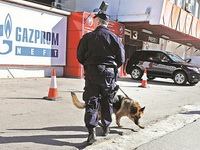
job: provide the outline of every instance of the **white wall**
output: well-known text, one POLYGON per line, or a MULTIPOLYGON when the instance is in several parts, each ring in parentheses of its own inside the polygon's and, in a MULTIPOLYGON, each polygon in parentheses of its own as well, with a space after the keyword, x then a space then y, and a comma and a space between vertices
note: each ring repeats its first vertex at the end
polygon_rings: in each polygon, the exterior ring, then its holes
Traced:
POLYGON ((15 67, 7 66, 9 67, 1 66, 0 67, 0 78, 19 78, 36 77, 51 77, 52 73, 52 69, 56 69, 56 76, 58 77, 62 77, 63 75, 63 67, 15 67))

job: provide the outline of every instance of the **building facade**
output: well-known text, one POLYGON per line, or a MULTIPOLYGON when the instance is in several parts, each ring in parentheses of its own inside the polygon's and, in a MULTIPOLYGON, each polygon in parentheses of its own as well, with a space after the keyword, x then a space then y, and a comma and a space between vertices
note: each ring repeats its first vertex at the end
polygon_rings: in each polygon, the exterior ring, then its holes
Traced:
POLYGON ((29 2, 23 1, 7 0, 9 1, 0 1, 0 67, 0 78, 7 78, 30 77, 38 77, 51 76, 51 72, 52 68, 56 68, 58 76, 63 76, 63 67, 66 66, 66 59, 67 23, 67 19, 71 12, 63 11, 45 6, 29 2))
MULTIPOLYGON (((111 15, 111 19, 115 21, 121 22, 125 25, 126 31, 125 45, 126 49, 127 57, 129 57, 132 52, 137 49, 151 49, 166 50, 171 51, 179 55, 183 58, 186 58, 195 55, 200 55, 200 19, 200 6, 199 8, 200 0, 147 0, 149 1, 143 0, 138 1, 136 0, 107 0, 109 7, 107 11, 108 14, 111 15)), ((98 0, 94 4, 92 0, 76 0, 76 7, 75 11, 93 11, 93 8, 98 8, 102 0, 98 0)))
MULTIPOLYGON (((102 3, 102 0, 89 0, 53 0, 49 1, 29 0, 25 1, 11 0, 0 1, 0 10, 1 14, 0 23, 0 77, 38 77, 51 76, 51 68, 56 68, 58 76, 83 77, 82 72, 82 67, 75 60, 77 40, 73 40, 71 35, 76 32, 80 34, 73 39, 80 39, 84 33, 86 20, 89 19, 102 3), (75 20, 69 22, 76 12, 82 12, 82 18, 78 18, 83 22, 78 22, 75 20), (76 31, 69 26, 71 23, 75 23, 76 31), (90 17, 84 18, 85 13, 90 17)), ((138 49, 155 49, 163 51, 167 50, 175 53, 185 59, 186 58, 200 54, 200 0, 139 0, 106 0, 109 5, 107 11, 111 18, 111 25, 117 22, 123 26, 125 37, 123 37, 126 51, 127 60, 133 52, 138 49)))
MULTIPOLYGON (((50 3, 43 1, 31 1, 5 0, 0 2, 0 73, 0 78, 9 78, 32 77, 42 77, 51 76, 52 68, 56 69, 57 76, 75 77, 82 78, 84 72, 83 67, 76 58, 76 54, 79 41, 85 33, 93 31, 96 28, 97 24, 93 18, 94 14, 83 11, 81 12, 73 12, 74 8, 74 2, 70 1, 67 6, 64 0, 57 0, 50 3), (71 10, 69 13, 68 9, 71 10), (64 7, 68 6, 68 8, 64 7)), ((124 25, 111 20, 109 23, 109 29, 113 32, 120 36, 124 42, 124 25)), ((120 67, 120 75, 123 75, 123 69, 120 67)))

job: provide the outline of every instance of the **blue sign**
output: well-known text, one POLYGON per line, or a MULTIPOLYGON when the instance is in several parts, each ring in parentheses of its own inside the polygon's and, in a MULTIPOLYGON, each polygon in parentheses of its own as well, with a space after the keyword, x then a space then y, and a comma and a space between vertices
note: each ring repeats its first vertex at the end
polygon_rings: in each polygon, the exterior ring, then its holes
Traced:
POLYGON ((16 49, 15 54, 17 55, 28 56, 32 56, 47 57, 58 57, 58 50, 56 49, 45 49, 32 47, 28 47, 16 46, 16 49))
POLYGON ((55 65, 66 66, 66 56, 67 50, 66 52, 67 32, 67 16, 58 14, 51 12, 38 9, 34 8, 24 7, 20 7, 17 5, 11 5, 8 3, 2 3, 0 0, 0 15, 1 13, 0 22, 0 64, 18 65, 43 65, 48 66, 55 65))
MULTIPOLYGON (((50 32, 40 31, 42 30, 27 28, 17 27, 14 29, 15 33, 15 41, 25 43, 32 43, 46 45, 59 45, 59 33, 50 32)), ((52 57, 58 57, 58 49, 51 49, 38 47, 34 47, 18 46, 16 44, 15 49, 15 55, 27 56, 52 57)), ((13 47, 13 41, 9 39, 13 30, 12 24, 12 20, 10 14, 8 13, 5 19, 4 25, 0 25, 0 36, 3 36, 7 39, 2 41, 3 44, 7 44, 8 48, 7 50, 2 52, 0 48, 0 54, 4 55, 9 53, 12 51, 13 47), (5 32, 5 36, 4 35, 5 32)))

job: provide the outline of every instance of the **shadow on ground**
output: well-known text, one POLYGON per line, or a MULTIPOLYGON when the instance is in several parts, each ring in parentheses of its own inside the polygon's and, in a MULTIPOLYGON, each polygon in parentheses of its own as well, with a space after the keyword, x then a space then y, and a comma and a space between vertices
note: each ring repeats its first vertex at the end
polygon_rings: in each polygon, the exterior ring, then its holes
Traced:
POLYGON ((199 114, 200 116, 200 111, 188 111, 190 112, 185 112, 180 114, 185 114, 189 115, 194 114, 199 114))
MULTIPOLYGON (((13 131, 20 131, 24 133, 26 130, 28 134, 30 130, 32 135, 33 133, 34 135, 34 131, 52 131, 64 132, 69 131, 82 132, 82 134, 79 133, 75 134, 68 134, 70 135, 64 134, 56 134, 58 135, 49 134, 46 132, 44 132, 48 134, 46 135, 38 135, 24 136, 20 136, 20 132, 18 136, 0 136, 0 146, 1 144, 14 143, 24 143, 29 142, 33 143, 49 145, 58 146, 67 146, 74 147, 78 149, 83 149, 88 146, 86 142, 87 136, 88 135, 87 130, 84 126, 58 126, 56 127, 37 128, 23 129, 8 129, 6 130, 13 131), (83 142, 76 143, 70 142, 73 141, 72 139, 81 139, 81 141, 83 137, 83 142)), ((114 134, 123 135, 123 132, 120 132, 114 129, 116 128, 112 126, 110 134, 114 134)), ((99 127, 97 127, 97 136, 101 136, 102 132, 101 128, 99 127)), ((39 132, 35 132, 36 135, 39 132)), ((129 129, 127 128, 127 130, 131 130, 129 129)))
MULTIPOLYGON (((21 135, 9 137, 0 136, 0 144, 13 143, 24 143, 29 142, 41 144, 59 146, 68 146, 75 147, 79 149, 81 149, 87 146, 87 144, 85 141, 78 143, 69 142, 68 139, 78 139, 82 138, 86 139, 87 137, 87 130, 82 126, 58 126, 56 127, 37 128, 25 129, 7 129, 9 130, 22 131, 24 134, 24 131, 32 131, 31 134, 34 134, 34 130, 35 131, 58 131, 63 132, 67 131, 84 132, 81 134, 68 134, 70 135, 65 134, 53 135, 46 132, 47 134, 48 135, 39 135, 23 136, 19 136, 21 135), (65 141, 61 139, 65 139, 67 141, 65 141)), ((36 132, 35 132, 36 135, 38 133, 36 132)))

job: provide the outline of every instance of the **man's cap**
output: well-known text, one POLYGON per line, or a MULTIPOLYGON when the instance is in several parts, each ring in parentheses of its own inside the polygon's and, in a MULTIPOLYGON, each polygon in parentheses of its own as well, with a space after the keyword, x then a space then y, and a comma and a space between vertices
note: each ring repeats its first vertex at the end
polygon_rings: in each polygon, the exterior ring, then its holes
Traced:
POLYGON ((102 19, 102 20, 109 21, 109 15, 106 14, 102 12, 100 12, 96 14, 93 18, 94 18, 98 17, 102 19))

